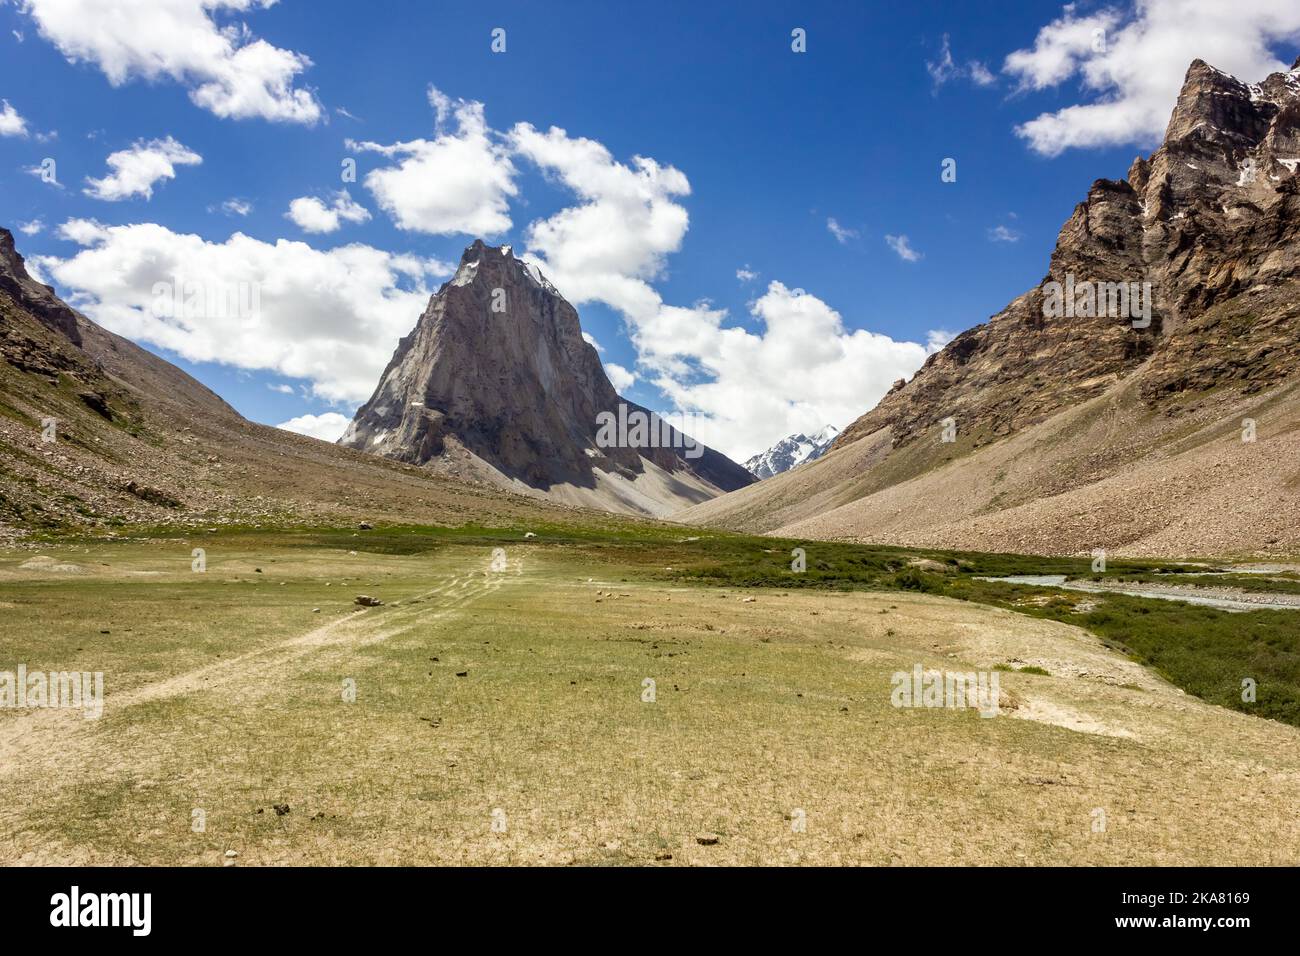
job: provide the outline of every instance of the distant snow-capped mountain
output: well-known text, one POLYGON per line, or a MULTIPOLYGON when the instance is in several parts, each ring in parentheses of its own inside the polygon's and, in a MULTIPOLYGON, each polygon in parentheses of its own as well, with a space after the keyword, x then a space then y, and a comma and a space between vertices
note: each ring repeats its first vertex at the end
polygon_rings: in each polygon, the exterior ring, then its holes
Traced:
POLYGON ((828 425, 811 436, 801 433, 787 437, 763 452, 752 457, 744 463, 744 467, 759 479, 765 479, 821 457, 830 447, 839 432, 834 426, 828 425))

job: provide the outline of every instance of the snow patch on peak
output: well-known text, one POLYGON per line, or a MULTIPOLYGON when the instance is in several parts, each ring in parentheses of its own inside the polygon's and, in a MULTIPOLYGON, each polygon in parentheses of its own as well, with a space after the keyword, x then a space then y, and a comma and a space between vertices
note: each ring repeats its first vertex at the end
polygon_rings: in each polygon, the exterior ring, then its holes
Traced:
POLYGON ((768 478, 822 457, 829 449, 840 430, 828 424, 811 436, 801 433, 787 437, 774 445, 766 451, 750 458, 743 467, 760 479, 768 478))
POLYGON ((475 260, 472 262, 462 263, 451 282, 455 286, 464 286, 470 284, 475 278, 481 260, 475 260))
POLYGON ((549 282, 536 264, 531 262, 523 263, 525 275, 531 281, 546 291, 556 295, 560 294, 558 290, 549 282))

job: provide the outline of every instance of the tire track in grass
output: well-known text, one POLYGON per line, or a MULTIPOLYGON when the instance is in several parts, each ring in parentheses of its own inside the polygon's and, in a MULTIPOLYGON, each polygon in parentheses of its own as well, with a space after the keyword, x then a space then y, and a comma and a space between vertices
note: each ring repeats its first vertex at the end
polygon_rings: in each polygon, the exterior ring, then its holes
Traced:
MULTIPOLYGON (((312 656, 330 652, 346 652, 383 642, 416 626, 441 620, 472 602, 499 589, 508 575, 474 570, 454 574, 431 589, 384 608, 359 609, 302 634, 117 695, 105 694, 104 707, 116 713, 131 707, 201 692, 221 691, 238 682, 240 699, 258 699, 285 683, 295 670, 294 665, 312 656), (424 604, 443 599, 432 609, 424 604)), ((95 750, 110 744, 98 721, 86 721, 78 709, 31 709, 0 727, 0 782, 20 772, 34 777, 46 787, 91 756, 95 750)), ((522 574, 517 560, 512 578, 522 574)))

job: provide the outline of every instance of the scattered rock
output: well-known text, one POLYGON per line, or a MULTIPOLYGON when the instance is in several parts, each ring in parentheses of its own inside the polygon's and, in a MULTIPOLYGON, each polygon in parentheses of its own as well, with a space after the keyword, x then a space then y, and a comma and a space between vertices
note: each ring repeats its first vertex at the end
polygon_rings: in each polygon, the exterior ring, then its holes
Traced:
POLYGON ((384 602, 379 599, 365 594, 356 596, 354 603, 364 607, 374 607, 381 606, 384 602))
POLYGON ((290 813, 292 808, 287 804, 277 804, 272 806, 277 816, 284 816, 290 813))
POLYGON ((697 844, 704 846, 711 846, 716 845, 720 842, 720 838, 717 834, 711 833, 701 833, 695 837, 697 844))

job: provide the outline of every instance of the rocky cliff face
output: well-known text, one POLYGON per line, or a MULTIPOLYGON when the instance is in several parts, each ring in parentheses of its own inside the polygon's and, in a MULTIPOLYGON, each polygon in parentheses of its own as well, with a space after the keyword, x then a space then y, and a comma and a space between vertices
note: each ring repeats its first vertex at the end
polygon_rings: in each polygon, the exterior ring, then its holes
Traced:
POLYGON ((666 441, 606 439, 599 434, 606 415, 634 419, 649 412, 619 398, 606 376, 595 349, 583 339, 577 313, 538 270, 515 257, 509 247, 488 247, 480 239, 466 249, 454 278, 435 293, 413 331, 401 340, 371 399, 359 409, 341 444, 406 462, 472 474, 567 501, 624 511, 657 514, 746 485, 754 479, 736 463, 673 430, 666 441))
POLYGON ((24 259, 17 251, 12 233, 6 229, 0 228, 0 288, 12 302, 21 304, 24 309, 48 328, 62 335, 76 345, 81 344, 76 314, 56 297, 52 289, 33 280, 27 272, 24 259))
POLYGON ((1232 331, 1221 317, 1212 330, 1198 321, 1210 308, 1255 289, 1258 295, 1296 277, 1300 262, 1295 244, 1300 224, 1300 66, 1249 86, 1198 60, 1191 65, 1161 147, 1147 159, 1136 158, 1125 181, 1097 180, 1062 229, 1044 281, 984 324, 967 331, 931 357, 909 383, 899 382, 878 406, 848 427, 836 444, 843 446, 890 426, 895 447, 907 445, 951 416, 977 447, 1096 396, 1147 363, 1154 367, 1143 394, 1153 400, 1193 387, 1205 390, 1221 380, 1248 381, 1256 389, 1281 380, 1296 356, 1298 344, 1284 308, 1253 319, 1249 330, 1232 331), (1081 292, 1072 315, 1055 315, 1043 307, 1053 281, 1079 289, 1121 283, 1151 290, 1150 316, 1088 308, 1081 292))

